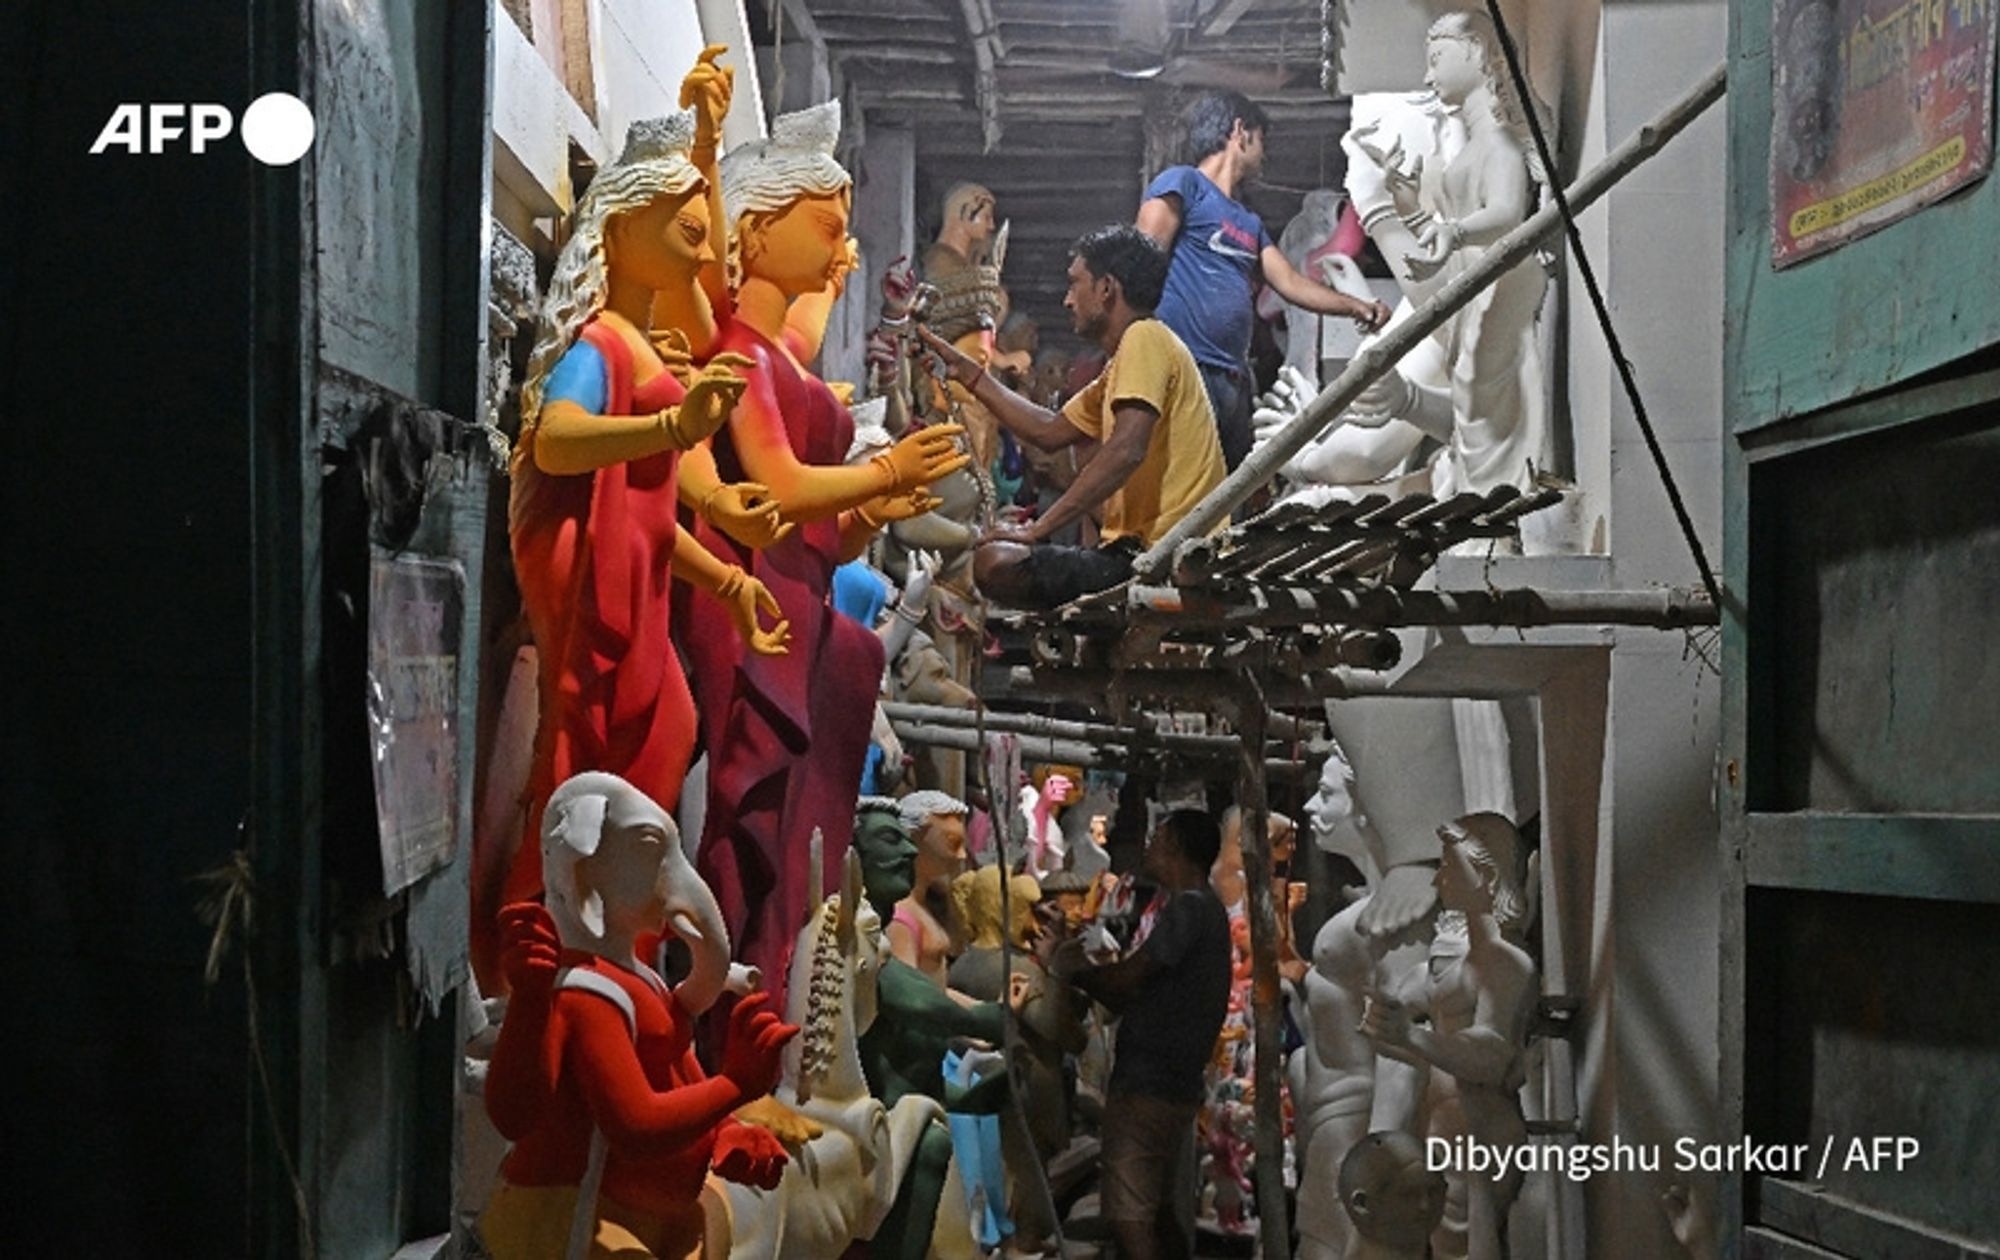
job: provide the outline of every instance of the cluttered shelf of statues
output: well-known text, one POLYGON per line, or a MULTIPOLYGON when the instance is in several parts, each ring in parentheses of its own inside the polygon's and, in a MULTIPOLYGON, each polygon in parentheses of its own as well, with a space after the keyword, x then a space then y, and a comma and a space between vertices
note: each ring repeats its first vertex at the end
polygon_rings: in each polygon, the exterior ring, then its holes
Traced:
MULTIPOLYGON (((1531 259, 1495 283, 1284 467, 1268 498, 1144 574, 1134 566, 1319 391, 1319 336, 1256 398, 1243 360, 1255 270, 1280 274, 1303 329, 1333 315, 1376 337, 1528 215, 1542 191, 1513 100, 1491 78, 1491 28, 1465 17, 1435 29, 1431 94, 1357 98, 1345 202, 1307 203, 1326 222, 1279 245, 1231 194, 1262 158, 1262 116, 1219 97, 1192 124, 1191 163, 1161 172, 1129 221, 1086 234, 1071 251, 1066 304, 1082 352, 1037 352, 1032 326, 1007 311, 1005 229, 990 190, 957 184, 920 259, 884 267, 864 382, 824 382, 812 371, 832 310, 859 268, 836 101, 774 119, 769 137, 717 153, 734 82, 710 49, 687 78, 681 114, 640 122, 576 203, 534 327, 510 464, 509 541, 529 645, 502 701, 485 797, 520 803, 475 836, 472 958, 487 1024, 473 1040, 465 1181, 479 1245, 498 1260, 565 1255, 972 1256, 1116 1244, 1120 1255, 1181 1254, 1198 1221, 1204 1248, 1250 1250, 1258 1213, 1252 907, 1274 906, 1285 1068, 1274 1136, 1302 1256, 1533 1255, 1558 1184, 1439 1171, 1423 1155, 1426 1137, 1514 1147, 1566 1133, 1575 1112, 1556 1071, 1568 1008, 1538 980, 1536 838, 1501 787, 1478 809, 1360 780, 1327 723, 1273 710, 1247 729, 1200 673, 1251 641, 1265 679, 1322 666, 1377 673, 1398 662, 1397 625, 1463 624, 1508 608, 1433 590, 1439 559, 1558 550, 1576 498, 1552 468, 1536 319, 1548 273, 1531 259), (1232 787, 1259 734, 1290 759, 1266 839, 1248 844, 1232 787), (1111 701, 1121 668, 1179 662, 1176 695, 1111 701), (1370 281, 1354 261, 1371 240, 1395 276, 1370 281), (1216 271, 1203 243, 1244 239, 1216 271)), ((1498 707, 1441 699, 1390 736, 1451 760, 1507 746, 1498 707)))

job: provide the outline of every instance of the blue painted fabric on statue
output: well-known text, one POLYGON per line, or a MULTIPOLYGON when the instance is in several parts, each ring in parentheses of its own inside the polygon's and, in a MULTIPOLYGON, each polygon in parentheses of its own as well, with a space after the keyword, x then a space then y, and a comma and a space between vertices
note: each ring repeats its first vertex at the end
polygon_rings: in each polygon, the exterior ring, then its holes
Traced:
MULTIPOLYGON (((1002 1154, 1000 1116, 993 1114, 978 1115, 947 1111, 946 1116, 977 1242, 982 1249, 991 1250, 1016 1232, 1016 1226, 1008 1215, 1005 1168, 1002 1154)), ((975 1051, 962 1056, 948 1051, 942 1060, 945 1078, 964 1090, 993 1073, 1004 1071, 1004 1058, 997 1053, 975 1051)))
POLYGON ((834 570, 831 597, 834 609, 873 631, 892 589, 889 579, 863 560, 858 559, 839 566, 834 570))

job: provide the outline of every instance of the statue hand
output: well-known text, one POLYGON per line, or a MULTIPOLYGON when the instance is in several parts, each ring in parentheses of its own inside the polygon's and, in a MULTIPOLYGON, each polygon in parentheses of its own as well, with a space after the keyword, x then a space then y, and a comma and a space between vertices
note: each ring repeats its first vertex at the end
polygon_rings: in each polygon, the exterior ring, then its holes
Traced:
POLYGON ((1409 1012, 1403 1004, 1371 990, 1364 995, 1364 1008, 1358 1030, 1366 1037, 1385 1046, 1401 1049, 1409 1047, 1411 1026, 1409 1012))
POLYGON ((777 1137, 765 1129, 751 1124, 724 1124, 719 1130, 711 1157, 711 1167, 715 1174, 727 1181, 768 1190, 778 1187, 788 1158, 786 1150, 777 1137))
POLYGON ((682 82, 679 97, 680 108, 694 107, 696 115, 695 147, 713 147, 719 139, 721 122, 729 110, 733 93, 733 70, 716 64, 717 60, 726 50, 726 45, 708 45, 699 55, 696 63, 682 82))
POLYGON ((681 329, 669 328, 650 335, 651 346, 664 367, 685 389, 690 384, 693 368, 693 357, 690 341, 681 329))
POLYGON ((879 496, 860 506, 863 520, 878 528, 889 523, 911 519, 929 512, 942 504, 943 500, 920 487, 910 492, 879 496))
POLYGON ((768 1132, 789 1150, 796 1151, 823 1134, 825 1128, 814 1120, 769 1094, 741 1106, 733 1114, 737 1120, 768 1132))
POLYGON ((891 479, 889 492, 901 491, 932 483, 967 465, 972 456, 961 451, 955 440, 965 432, 963 426, 952 424, 926 426, 908 434, 887 451, 873 457, 871 462, 889 472, 891 479))
POLYGON ((546 1000, 558 971, 561 943, 554 921, 544 905, 536 902, 518 902, 504 907, 500 914, 501 968, 515 1000, 546 1000))
POLYGON ((897 258, 885 271, 881 283, 883 302, 880 315, 885 322, 899 323, 909 316, 919 288, 919 282, 908 256, 904 255, 897 258))
POLYGON ((845 381, 826 381, 824 383, 842 407, 852 407, 855 391, 853 383, 845 381))
POLYGON ((753 365, 745 356, 725 352, 718 354, 694 375, 679 406, 662 413, 662 422, 679 450, 690 449, 719 430, 728 420, 749 381, 732 369, 753 365))
POLYGON ((1392 420, 1408 415, 1415 407, 1414 387, 1396 370, 1392 368, 1367 386, 1342 415, 1343 422, 1367 428, 1377 428, 1392 420))
POLYGON ((1287 365, 1280 369, 1279 376, 1270 389, 1258 399, 1252 418, 1255 439, 1259 444, 1268 440, 1298 416, 1317 393, 1317 388, 1295 368, 1287 365))
POLYGON ((752 549, 763 549, 786 537, 795 529, 795 524, 782 520, 780 504, 770 496, 767 486, 754 482, 720 484, 703 502, 699 511, 702 516, 737 542, 752 549))
POLYGON ((798 1026, 785 1023, 773 1012, 763 1009, 769 994, 759 993, 740 999, 731 1011, 728 1036, 724 1047, 721 1074, 737 1085, 747 1099, 769 1094, 780 1078, 782 1049, 800 1030, 798 1026))
POLYGON ((1355 930, 1364 937, 1392 938, 1427 919, 1436 904, 1437 894, 1432 882, 1435 875, 1434 866, 1428 862, 1390 867, 1358 916, 1355 930))
POLYGON ((736 566, 730 566, 730 574, 715 595, 722 600, 739 635, 754 653, 770 656, 784 655, 788 652, 789 622, 782 616, 782 608, 765 585, 736 566), (760 611, 770 615, 775 623, 768 632, 760 627, 758 617, 760 611))

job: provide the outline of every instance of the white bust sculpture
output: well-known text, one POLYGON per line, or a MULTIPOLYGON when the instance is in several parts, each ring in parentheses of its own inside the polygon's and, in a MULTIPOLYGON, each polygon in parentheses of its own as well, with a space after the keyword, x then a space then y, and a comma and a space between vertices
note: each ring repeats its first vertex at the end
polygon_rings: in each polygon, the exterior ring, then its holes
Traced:
MULTIPOLYGON (((1348 161, 1347 189, 1365 228, 1395 272, 1406 295, 1389 324, 1392 328, 1534 212, 1537 185, 1545 184, 1489 20, 1477 13, 1453 13, 1432 25, 1427 46, 1427 94, 1365 94, 1354 99, 1352 128, 1342 142, 1348 161)), ((1429 483, 1407 486, 1440 495, 1512 485, 1525 489, 1548 460, 1547 419, 1536 323, 1548 277, 1532 258, 1513 268, 1411 352, 1348 409, 1339 425, 1288 463, 1285 474, 1298 485, 1378 489, 1411 472, 1427 472, 1429 483), (1441 445, 1426 467, 1417 464, 1426 437, 1441 445)), ((1265 431, 1304 404, 1276 400, 1261 421, 1265 431)))

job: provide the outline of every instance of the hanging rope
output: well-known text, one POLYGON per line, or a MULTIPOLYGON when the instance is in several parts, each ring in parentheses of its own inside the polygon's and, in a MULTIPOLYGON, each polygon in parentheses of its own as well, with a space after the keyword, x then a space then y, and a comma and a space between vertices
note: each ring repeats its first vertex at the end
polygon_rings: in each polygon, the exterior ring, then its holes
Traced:
POLYGON ((1663 483, 1672 508, 1711 600, 1720 608, 1722 600, 1719 584, 1704 550, 1638 390, 1633 369, 1614 328, 1606 302, 1591 265, 1574 216, 1558 174, 1555 155, 1548 140, 1515 43, 1496 0, 1485 0, 1486 10, 1495 28, 1518 100, 1525 113, 1579 271, 1636 420, 1663 483))
MULTIPOLYGON (((220 981, 223 962, 239 936, 247 938, 254 926, 255 884, 248 841, 233 852, 228 863, 193 877, 193 882, 207 886, 196 913, 213 931, 204 969, 204 985, 211 989, 220 981)), ((240 954, 246 1003, 248 1051, 270 1130, 270 1138, 287 1177, 300 1227, 301 1252, 309 1260, 316 1260, 317 1254, 308 1199, 280 1121, 260 1030, 261 1012, 251 955, 246 940, 240 954)), ((239 825, 239 835, 248 832, 247 822, 239 825)))

